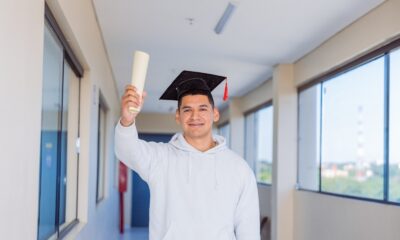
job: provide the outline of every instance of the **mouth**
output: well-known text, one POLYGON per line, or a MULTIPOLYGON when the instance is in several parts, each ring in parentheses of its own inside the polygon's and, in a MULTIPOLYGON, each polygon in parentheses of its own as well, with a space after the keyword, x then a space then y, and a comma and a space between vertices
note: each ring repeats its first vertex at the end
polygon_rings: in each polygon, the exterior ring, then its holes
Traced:
POLYGON ((204 123, 188 123, 188 126, 191 127, 200 127, 204 126, 204 123))

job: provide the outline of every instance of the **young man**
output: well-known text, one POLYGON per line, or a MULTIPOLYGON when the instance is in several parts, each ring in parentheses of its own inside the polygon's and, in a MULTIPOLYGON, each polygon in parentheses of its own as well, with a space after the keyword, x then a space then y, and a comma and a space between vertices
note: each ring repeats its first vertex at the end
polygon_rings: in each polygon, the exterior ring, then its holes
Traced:
POLYGON ((150 190, 150 221, 149 226, 150 240, 260 240, 259 221, 259 207, 257 187, 253 172, 242 158, 227 148, 224 137, 212 135, 212 124, 219 120, 219 113, 214 104, 211 91, 226 78, 202 73, 183 71, 159 99, 178 100, 178 108, 176 112, 176 121, 182 128, 182 133, 175 134, 167 145, 163 143, 146 142, 139 139, 135 123, 136 113, 131 113, 128 107, 142 107, 143 100, 132 85, 126 87, 121 106, 121 118, 115 133, 115 148, 117 157, 136 172, 148 183, 150 190))

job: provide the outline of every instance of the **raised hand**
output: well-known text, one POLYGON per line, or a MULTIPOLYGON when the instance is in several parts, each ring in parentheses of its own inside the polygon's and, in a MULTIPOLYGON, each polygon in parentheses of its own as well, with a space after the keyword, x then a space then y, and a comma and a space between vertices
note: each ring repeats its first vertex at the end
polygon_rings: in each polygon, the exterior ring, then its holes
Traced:
POLYGON ((143 92, 142 96, 138 93, 136 88, 135 87, 131 85, 126 85, 125 90, 121 103, 121 119, 120 121, 123 126, 128 126, 132 124, 135 120, 135 119, 139 112, 135 111, 133 111, 129 108, 141 109, 143 105, 144 99, 146 96, 146 92, 143 92))

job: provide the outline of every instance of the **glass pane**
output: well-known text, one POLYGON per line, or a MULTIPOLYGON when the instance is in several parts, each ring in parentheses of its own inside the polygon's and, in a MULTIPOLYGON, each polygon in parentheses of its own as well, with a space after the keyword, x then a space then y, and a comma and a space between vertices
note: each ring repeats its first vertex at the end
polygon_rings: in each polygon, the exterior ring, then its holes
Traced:
POLYGON ((256 144, 256 156, 255 167, 256 177, 258 182, 267 183, 272 183, 272 156, 273 126, 273 106, 268 106, 270 107, 263 108, 256 112, 256 126, 255 131, 257 139, 256 144))
POLYGON ((56 232, 56 205, 57 199, 56 195, 57 191, 57 167, 58 162, 57 157, 61 144, 59 140, 60 126, 61 92, 61 88, 63 64, 63 50, 50 30, 46 26, 44 37, 43 81, 42 106, 41 140, 40 163, 40 184, 39 207, 38 239, 47 239, 56 232))
POLYGON ((64 68, 63 97, 62 119, 61 142, 61 158, 60 187, 60 205, 59 211, 60 231, 76 218, 77 198, 78 156, 76 149, 76 139, 78 138, 79 106, 79 80, 73 72, 69 65, 65 61, 64 68))
POLYGON ((254 169, 255 167, 256 149, 256 145, 255 118, 255 113, 251 113, 245 116, 245 158, 251 168, 254 169))
POLYGON ((298 173, 298 179, 300 188, 318 191, 319 189, 319 175, 320 133, 320 115, 321 83, 314 86, 303 91, 299 95, 299 138, 298 142, 299 149, 298 153, 299 160, 298 173))
POLYGON ((390 54, 390 105, 389 103, 390 108, 389 111, 390 115, 389 120, 389 152, 389 201, 400 202, 400 147, 399 149, 400 141, 400 85, 400 49, 390 54))
POLYGON ((223 125, 218 129, 219 131, 219 135, 223 136, 225 138, 226 144, 229 148, 230 146, 230 124, 228 123, 223 125))
POLYGON ((322 143, 321 147, 322 171, 321 187, 322 191, 383 200, 383 173, 384 113, 384 62, 382 57, 341 75, 323 84, 322 120, 322 143))

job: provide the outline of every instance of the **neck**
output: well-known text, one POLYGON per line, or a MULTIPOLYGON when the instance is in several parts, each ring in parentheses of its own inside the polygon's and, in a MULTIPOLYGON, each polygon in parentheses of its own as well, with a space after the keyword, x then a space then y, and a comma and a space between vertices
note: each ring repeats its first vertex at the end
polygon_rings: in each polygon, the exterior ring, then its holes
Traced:
POLYGON ((202 152, 205 152, 212 148, 216 146, 218 144, 213 140, 212 136, 208 136, 207 138, 190 138, 184 135, 185 140, 192 146, 198 150, 202 152))

